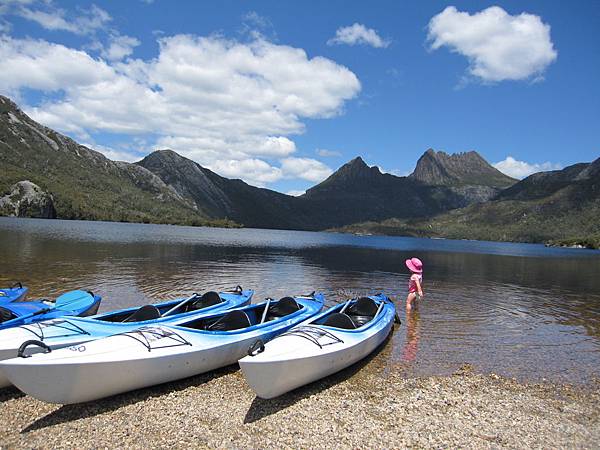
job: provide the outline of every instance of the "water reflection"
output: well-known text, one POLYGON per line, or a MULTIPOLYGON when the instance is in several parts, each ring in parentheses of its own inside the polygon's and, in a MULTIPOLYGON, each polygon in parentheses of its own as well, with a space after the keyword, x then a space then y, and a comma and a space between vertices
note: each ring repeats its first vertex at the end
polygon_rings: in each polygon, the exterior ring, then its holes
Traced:
POLYGON ((373 239, 333 234, 263 230, 218 230, 146 225, 0 219, 0 249, 3 255, 0 286, 19 280, 30 285, 32 296, 55 296, 67 290, 79 288, 91 289, 104 297, 101 311, 181 296, 204 290, 230 288, 239 284, 256 290, 255 300, 317 290, 326 293, 328 305, 353 296, 383 292, 397 301, 403 323, 376 361, 384 361, 389 370, 406 365, 413 374, 451 373, 467 361, 477 368, 519 377, 586 380, 600 373, 600 253, 566 251, 534 246, 462 243, 464 252, 455 252, 461 242, 378 237, 373 239), (416 312, 405 317, 404 306, 408 276, 403 260, 416 254, 424 261, 427 276, 426 297, 416 312), (508 255, 500 254, 503 247, 508 255))
POLYGON ((418 307, 411 310, 406 316, 405 324, 406 330, 406 340, 403 348, 402 359, 403 362, 410 362, 416 360, 417 356, 419 337, 419 316, 418 307))

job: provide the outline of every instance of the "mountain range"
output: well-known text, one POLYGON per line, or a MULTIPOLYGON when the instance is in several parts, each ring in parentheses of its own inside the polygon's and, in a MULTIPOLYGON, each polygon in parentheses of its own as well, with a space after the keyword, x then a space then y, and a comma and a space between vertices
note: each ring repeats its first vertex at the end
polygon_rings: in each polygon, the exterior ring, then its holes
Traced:
POLYGON ((340 231, 378 234, 418 236, 524 242, 544 242, 552 244, 594 248, 600 248, 600 163, 600 158, 590 163, 579 163, 560 170, 536 173, 501 191, 489 201, 477 203, 430 217, 416 219, 402 219, 396 218, 378 222, 370 221, 341 227, 340 231))
POLYGON ((450 155, 429 148, 419 159, 412 174, 406 177, 383 173, 375 166, 369 167, 359 156, 345 164, 325 180, 296 197, 249 185, 241 180, 225 178, 170 150, 155 151, 136 163, 116 162, 62 134, 36 123, 7 98, 0 95, 0 215, 44 216, 49 211, 58 218, 77 219, 312 230, 338 229, 396 234, 436 235, 461 234, 473 236, 472 224, 487 232, 489 237, 495 239, 535 240, 567 237, 563 233, 539 232, 506 233, 507 227, 515 227, 515 214, 523 214, 550 223, 553 216, 539 211, 553 211, 561 217, 572 209, 579 210, 598 197, 598 162, 574 165, 561 171, 538 173, 520 181, 510 178, 493 167, 475 151, 450 155), (26 186, 29 196, 39 192, 45 199, 34 202, 22 195, 26 186), (427 229, 414 225, 428 224, 427 229))

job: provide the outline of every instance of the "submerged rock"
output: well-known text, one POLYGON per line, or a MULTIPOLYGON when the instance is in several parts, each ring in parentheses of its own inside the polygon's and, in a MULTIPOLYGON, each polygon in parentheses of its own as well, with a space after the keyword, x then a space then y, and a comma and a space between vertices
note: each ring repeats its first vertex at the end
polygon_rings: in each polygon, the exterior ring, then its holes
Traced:
POLYGON ((44 191, 37 185, 27 180, 23 180, 12 185, 8 194, 0 198, 0 215, 36 218, 56 218, 56 212, 52 195, 44 191))

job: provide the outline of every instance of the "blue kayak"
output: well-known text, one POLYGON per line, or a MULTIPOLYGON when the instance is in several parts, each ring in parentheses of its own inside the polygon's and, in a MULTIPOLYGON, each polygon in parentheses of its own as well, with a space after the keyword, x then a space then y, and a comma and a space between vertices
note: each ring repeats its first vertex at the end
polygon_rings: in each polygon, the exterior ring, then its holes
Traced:
MULTIPOLYGON (((39 345, 54 349, 75 345, 119 333, 127 332, 142 326, 178 323, 189 319, 247 305, 251 301, 254 290, 243 290, 239 285, 235 290, 220 292, 209 291, 203 294, 194 294, 187 298, 172 300, 154 304, 128 308, 87 317, 64 317, 16 326, 0 330, 0 361, 16 356, 24 343, 35 341, 39 345)), ((43 347, 37 346, 28 348, 27 355, 41 351, 43 347)), ((0 387, 8 386, 8 380, 0 373, 0 387)))
POLYGON ((93 295, 90 291, 76 290, 61 295, 54 301, 43 300, 35 301, 17 302, 3 303, 0 307, 0 330, 13 327, 56 318, 68 315, 81 316, 86 316, 96 314, 101 301, 101 296, 93 295))
POLYGON ((18 282, 10 288, 0 289, 0 305, 7 303, 24 300, 28 292, 28 288, 23 286, 20 282, 18 282))

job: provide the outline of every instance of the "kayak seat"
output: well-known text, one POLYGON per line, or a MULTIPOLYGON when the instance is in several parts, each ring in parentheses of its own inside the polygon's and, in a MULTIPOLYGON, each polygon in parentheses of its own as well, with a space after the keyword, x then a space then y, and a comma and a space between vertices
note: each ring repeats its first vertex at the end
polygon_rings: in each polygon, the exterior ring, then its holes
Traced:
POLYGON ((360 327, 371 321, 375 316, 378 310, 378 306, 374 300, 368 297, 362 297, 348 307, 346 311, 357 327, 360 327))
POLYGON ((214 331, 229 331, 244 328, 250 327, 251 323, 249 318, 247 314, 243 311, 239 310, 232 310, 221 316, 218 320, 207 327, 207 330, 214 331))
POLYGON ((223 301, 217 292, 211 291, 207 291, 209 292, 204 293, 200 298, 190 302, 186 312, 198 310, 213 306, 223 302, 223 301))
POLYGON ((372 299, 368 297, 362 297, 348 307, 346 311, 349 315, 368 316, 374 317, 378 310, 378 306, 376 302, 372 299))
POLYGON ((362 315, 348 314, 348 315, 352 320, 356 326, 357 328, 362 326, 373 320, 374 316, 366 315, 362 315))
POLYGON ((267 313, 266 321, 274 320, 288 315, 300 310, 302 308, 293 297, 282 297, 278 302, 271 305, 269 305, 269 309, 267 313))
POLYGON ((137 322, 151 320, 156 319, 161 317, 161 314, 157 307, 149 304, 150 305, 145 305, 141 307, 129 316, 122 321, 125 322, 137 322))
POLYGON ((322 325, 329 326, 337 328, 346 329, 355 329, 356 325, 355 324, 350 316, 344 313, 333 313, 326 318, 322 325))

